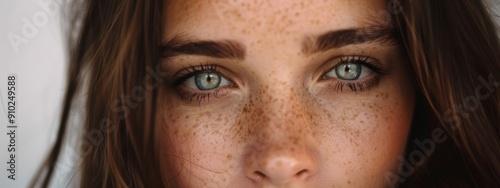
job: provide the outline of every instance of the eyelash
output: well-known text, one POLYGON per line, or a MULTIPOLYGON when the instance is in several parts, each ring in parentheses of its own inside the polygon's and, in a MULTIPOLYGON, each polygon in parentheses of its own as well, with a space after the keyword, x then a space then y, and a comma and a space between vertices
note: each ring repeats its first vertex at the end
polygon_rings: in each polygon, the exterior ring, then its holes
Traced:
MULTIPOLYGON (((341 58, 337 58, 335 65, 323 74, 322 80, 333 79, 337 79, 337 81, 330 83, 328 87, 336 91, 340 91, 342 92, 345 87, 356 93, 371 89, 379 83, 380 79, 380 75, 388 74, 380 65, 367 61, 372 58, 368 56, 345 56, 341 58), (377 74, 375 77, 369 78, 362 81, 349 81, 336 78, 332 78, 326 77, 326 73, 332 71, 341 65, 346 63, 357 63, 370 69, 377 74)), ((205 91, 194 91, 186 86, 182 86, 187 79, 200 73, 209 72, 223 75, 216 64, 206 63, 198 66, 191 65, 187 68, 180 71, 173 76, 173 83, 176 88, 178 88, 179 95, 191 102, 195 99, 199 104, 204 101, 209 101, 211 97, 220 97, 228 87, 227 86, 205 91)), ((229 87, 236 87, 234 84, 229 87)))
POLYGON ((207 64, 202 64, 198 66, 191 65, 187 68, 180 71, 173 76, 174 82, 174 86, 178 89, 180 96, 192 102, 195 98, 199 104, 204 101, 209 101, 210 97, 214 97, 218 98, 223 91, 229 87, 222 87, 211 90, 203 91, 189 91, 193 89, 190 89, 186 86, 182 86, 185 81, 189 78, 197 74, 206 72, 215 73, 223 75, 218 69, 217 65, 206 63, 207 64))
POLYGON ((334 66, 324 73, 322 77, 323 80, 332 79, 337 79, 338 81, 329 84, 329 88, 331 88, 335 91, 341 91, 341 93, 346 86, 352 91, 356 93, 368 90, 374 87, 379 83, 380 79, 380 75, 388 75, 387 71, 381 67, 378 63, 372 62, 367 61, 372 58, 368 56, 345 56, 338 59, 334 66), (370 69, 377 74, 375 77, 364 79, 364 81, 349 81, 336 78, 330 78, 326 77, 326 74, 331 71, 332 71, 341 65, 348 63, 352 63, 359 64, 366 67, 370 69))

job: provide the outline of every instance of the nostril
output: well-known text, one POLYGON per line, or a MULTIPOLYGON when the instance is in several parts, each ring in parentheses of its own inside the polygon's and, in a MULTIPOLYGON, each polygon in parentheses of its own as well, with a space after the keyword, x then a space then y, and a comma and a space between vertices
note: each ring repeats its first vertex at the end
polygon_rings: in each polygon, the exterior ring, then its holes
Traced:
POLYGON ((257 171, 253 173, 256 174, 254 175, 264 178, 265 176, 265 174, 259 171, 257 171))
POLYGON ((257 182, 261 182, 262 180, 266 178, 266 175, 263 173, 259 171, 255 171, 253 174, 253 175, 252 179, 257 182))
MULTIPOLYGON (((256 182, 260 182, 267 179, 269 180, 273 180, 277 179, 276 177, 274 178, 269 177, 264 173, 260 171, 254 171, 250 179, 251 179, 256 182), (269 179, 270 178, 272 179, 269 179)), ((306 180, 308 177, 310 173, 311 172, 307 169, 304 169, 296 173, 292 176, 289 176, 290 180, 292 179, 299 180, 306 180)), ((291 173, 290 175, 292 175, 291 173)))
POLYGON ((262 184, 284 185, 293 182, 298 183, 308 181, 316 172, 318 168, 316 157, 313 155, 309 155, 309 152, 300 152, 292 153, 274 154, 272 155, 268 154, 263 157, 259 157, 260 161, 254 161, 253 159, 245 169, 245 174, 248 179, 255 183, 262 184))
POLYGON ((295 176, 297 179, 303 179, 303 178, 308 176, 309 172, 307 169, 303 169, 305 170, 302 170, 296 173, 295 176))

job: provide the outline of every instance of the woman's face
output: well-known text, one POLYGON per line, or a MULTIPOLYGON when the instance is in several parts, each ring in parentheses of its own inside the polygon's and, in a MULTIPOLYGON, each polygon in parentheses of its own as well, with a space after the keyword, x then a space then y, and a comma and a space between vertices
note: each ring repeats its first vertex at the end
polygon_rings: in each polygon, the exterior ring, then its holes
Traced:
POLYGON ((223 0, 173 0, 167 2, 164 21, 162 71, 167 73, 167 83, 161 88, 157 123, 161 129, 162 158, 174 167, 171 176, 187 187, 361 187, 385 187, 385 173, 399 165, 397 157, 403 153, 412 118, 414 102, 414 89, 397 43, 394 38, 386 2, 381 0, 275 0, 271 1, 223 0))

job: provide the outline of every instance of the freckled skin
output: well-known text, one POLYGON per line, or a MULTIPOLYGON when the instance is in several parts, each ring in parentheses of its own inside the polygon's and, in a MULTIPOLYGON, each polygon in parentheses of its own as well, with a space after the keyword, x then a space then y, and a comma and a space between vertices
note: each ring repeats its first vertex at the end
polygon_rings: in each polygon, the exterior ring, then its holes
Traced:
POLYGON ((175 87, 165 86, 160 88, 157 123, 160 130, 161 150, 166 162, 171 164, 175 170, 170 173, 186 187, 386 187, 384 174, 398 165, 397 158, 404 150, 414 108, 414 89, 397 46, 383 46, 379 44, 360 46, 352 46, 304 57, 301 47, 304 37, 323 33, 327 31, 366 26, 368 19, 374 20, 372 12, 377 12, 385 7, 385 1, 351 0, 288 0, 264 1, 224 0, 197 1, 191 0, 167 1, 164 39, 168 40, 177 35, 184 35, 202 40, 237 40, 246 46, 246 60, 226 60, 200 56, 181 59, 169 63, 163 67, 171 74, 189 66, 210 61, 234 73, 230 78, 237 86, 226 90, 224 95, 199 102, 187 100, 180 96, 175 87), (330 86, 331 81, 319 81, 318 77, 326 71, 319 68, 331 57, 341 55, 369 55, 377 59, 389 70, 389 74, 381 76, 378 84, 367 90, 354 92, 345 87, 342 92, 330 86))

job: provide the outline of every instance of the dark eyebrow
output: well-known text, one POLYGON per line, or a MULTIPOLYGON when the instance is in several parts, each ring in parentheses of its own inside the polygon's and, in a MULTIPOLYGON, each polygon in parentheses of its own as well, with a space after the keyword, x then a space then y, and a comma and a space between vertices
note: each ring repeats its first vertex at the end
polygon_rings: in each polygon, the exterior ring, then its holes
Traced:
MULTIPOLYGON (((304 39, 302 47, 302 52, 307 55, 329 50, 329 49, 338 48, 351 45, 378 41, 390 45, 397 44, 396 34, 394 29, 390 27, 375 26, 359 29, 347 29, 327 32, 316 37, 309 37, 304 39)), ((165 59, 180 55, 198 55, 219 58, 225 58, 243 60, 246 55, 245 46, 239 42, 232 40, 224 40, 218 41, 202 40, 194 41, 182 39, 179 37, 176 37, 164 43, 160 46, 161 57, 165 59)))
POLYGON ((160 46, 160 50, 162 58, 170 58, 179 55, 197 55, 213 57, 218 58, 226 58, 243 60, 246 56, 245 49, 244 45, 236 41, 231 40, 213 41, 203 41, 205 40, 197 41, 192 41, 180 39, 179 37, 174 37, 173 39, 165 43, 160 46))
POLYGON ((330 31, 316 37, 311 37, 307 38, 303 41, 302 52, 309 55, 323 51, 326 51, 330 49, 342 47, 355 44, 359 44, 371 42, 377 42, 377 41, 391 45, 397 44, 395 29, 390 27, 376 26, 360 29, 349 29, 334 31, 330 31))

